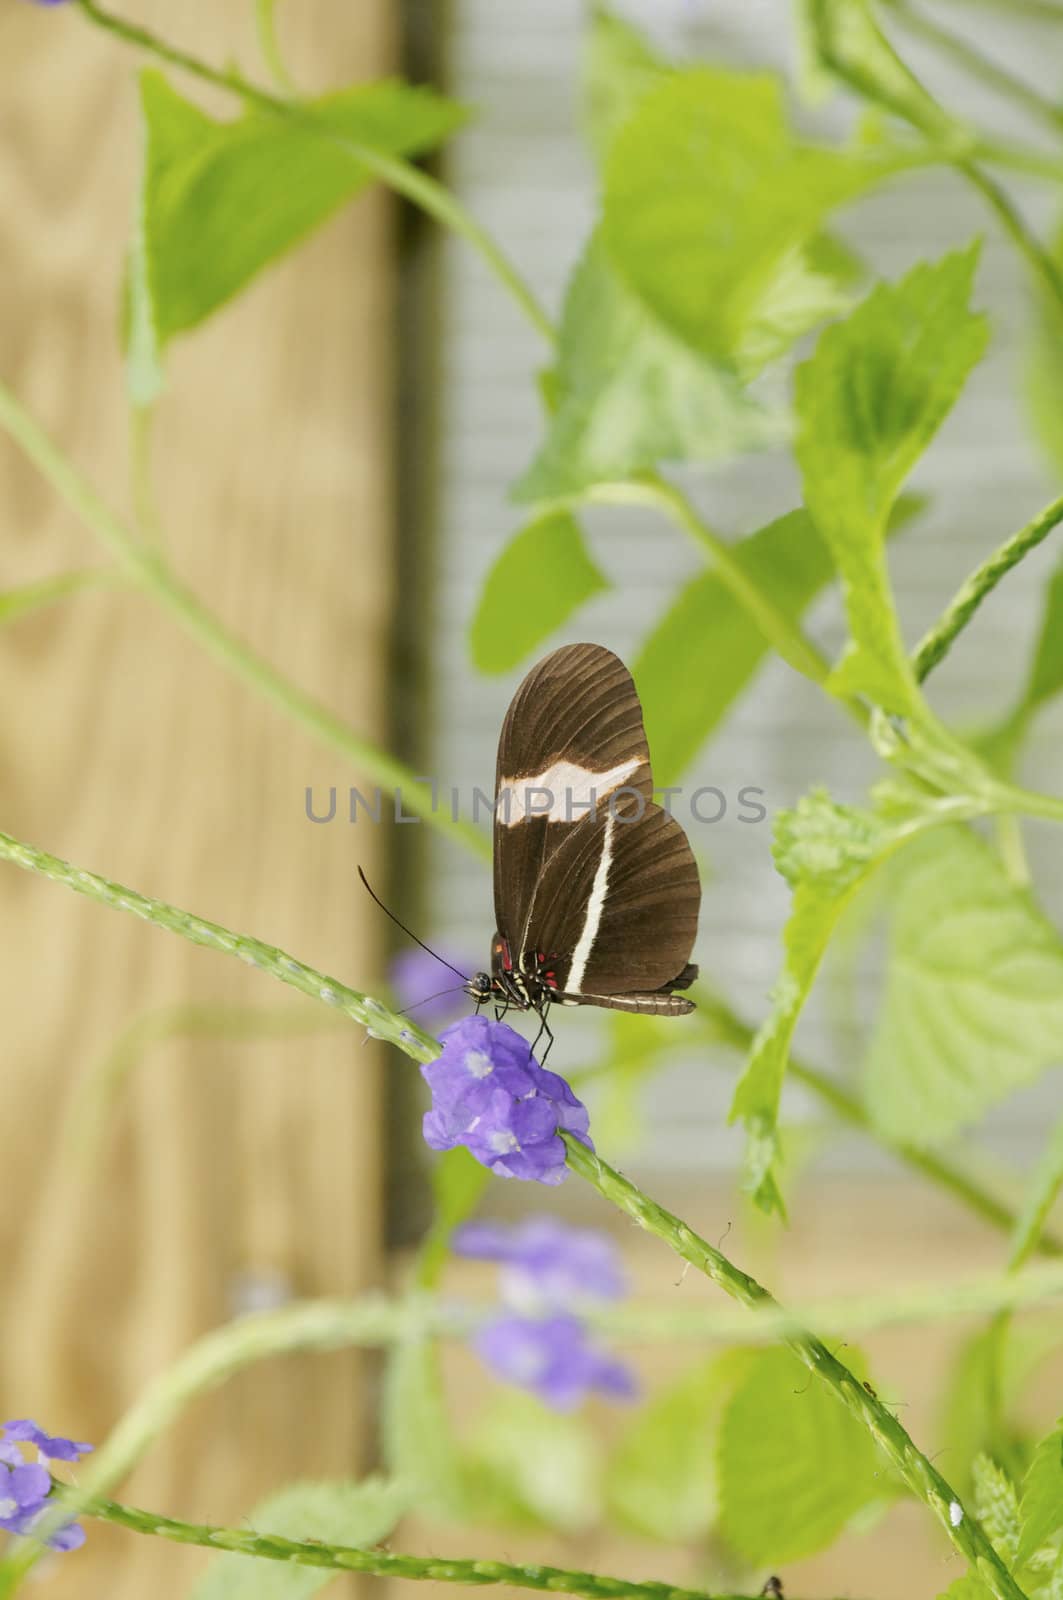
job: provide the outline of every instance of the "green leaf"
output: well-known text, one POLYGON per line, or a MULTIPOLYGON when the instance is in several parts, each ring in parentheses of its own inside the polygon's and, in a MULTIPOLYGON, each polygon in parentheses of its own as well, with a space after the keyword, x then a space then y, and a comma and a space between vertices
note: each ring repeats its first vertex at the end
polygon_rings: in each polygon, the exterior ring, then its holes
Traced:
POLYGON ((918 710, 920 700, 897 619, 884 552, 884 537, 890 510, 904 481, 950 409, 984 349, 987 333, 985 319, 967 308, 979 251, 976 244, 934 264, 922 263, 896 284, 880 284, 849 318, 823 333, 812 358, 798 369, 796 388, 798 422, 797 457, 803 476, 806 505, 831 551, 842 578, 852 643, 831 678, 839 694, 865 694, 888 711, 907 716, 918 710))
POLYGON ((604 235, 611 259, 645 304, 683 343, 713 360, 728 362, 735 356, 786 258, 818 232, 828 211, 877 183, 911 159, 895 152, 852 152, 795 142, 786 123, 780 81, 768 73, 747 74, 706 67, 674 73, 644 96, 613 140, 605 167, 604 235))
POLYGON ((1037 1446, 1024 1478, 1020 1512, 1022 1530, 1018 1546, 1018 1563, 1026 1563, 1037 1548, 1063 1528, 1063 1418, 1037 1446))
POLYGON ((799 339, 823 323, 848 311, 851 303, 849 267, 826 265, 832 259, 826 247, 821 252, 815 239, 807 246, 795 246, 782 257, 767 283, 763 295, 752 308, 735 344, 734 359, 739 375, 750 381, 769 364, 790 351, 799 339))
MULTIPOLYGON (((246 1519, 254 1531, 303 1542, 311 1541, 365 1548, 386 1539, 409 1508, 411 1495, 404 1484, 376 1477, 359 1482, 301 1482, 290 1485, 259 1503, 246 1519)), ((193 1600, 300 1600, 314 1594, 337 1577, 337 1572, 225 1553, 214 1559, 193 1591, 193 1600)))
POLYGON ((898 832, 869 812, 834 804, 824 792, 816 791, 801 800, 795 811, 780 813, 776 820, 775 859, 779 870, 794 889, 791 911, 784 933, 784 967, 772 997, 772 1009, 758 1033, 733 1098, 729 1120, 743 1119, 748 1130, 745 1185, 762 1211, 785 1213, 775 1173, 780 1154, 778 1131, 779 1105, 793 1034, 837 922, 863 880, 898 842, 898 832))
POLYGON ((890 1139, 926 1146, 948 1139, 1017 1087, 1031 1082, 1063 1055, 1063 945, 1028 893, 1012 885, 994 852, 969 829, 951 827, 910 845, 897 867, 893 897, 886 984, 866 1063, 867 1103, 876 1124, 890 1139))
MULTIPOLYGON (((770 651, 766 639, 717 573, 713 569, 696 575, 681 591, 644 644, 632 668, 652 738, 655 777, 660 786, 672 785, 726 716, 770 651), (676 694, 676 663, 683 662, 684 692, 676 694)), ((734 559, 777 609, 796 621, 833 574, 832 559, 806 511, 799 509, 779 518, 733 546, 734 559)))
MULTIPOLYGON (((372 180, 365 166, 330 138, 296 119, 250 110, 234 122, 218 123, 180 96, 159 72, 150 69, 141 75, 142 106, 147 130, 143 200, 144 270, 160 347, 178 332, 194 327, 372 180)), ((385 156, 408 156, 433 148, 463 120, 464 111, 428 90, 390 81, 351 88, 310 104, 306 115, 318 119, 338 140, 346 139, 385 156)))
POLYGON ((939 1596, 937 1600, 992 1600, 992 1593, 975 1573, 969 1572, 956 1580, 939 1596))
POLYGON ((666 461, 707 461, 768 445, 781 437, 783 427, 747 397, 735 375, 684 346, 659 324, 612 270, 596 234, 571 278, 562 315, 556 385, 557 408, 540 451, 513 489, 514 499, 530 501, 577 495, 596 483, 622 479, 666 461))
MULTIPOLYGON (((771 650, 746 609, 711 569, 690 580, 646 640, 633 668, 651 738, 655 774, 660 787, 674 783, 726 716, 771 650), (675 662, 683 662, 684 693, 675 693, 675 662)), ((733 546, 733 558, 777 610, 795 623, 834 574, 833 560, 807 512, 801 509, 782 516, 733 546)), ((908 495, 899 498, 889 532, 899 532, 926 503, 918 496, 908 495)))
POLYGON ((638 1535, 685 1546, 703 1540, 717 1516, 717 1427, 723 1407, 750 1358, 748 1352, 729 1352, 726 1356, 695 1366, 646 1406, 611 1453, 605 1482, 609 1510, 638 1535))
POLYGON ((1017 1557, 1020 1564, 1027 1562, 1035 1551, 1063 1527, 1063 1419, 1037 1446, 1023 1482, 1020 1510, 1021 1528, 1017 1557))
POLYGON ((615 136, 647 92, 672 70, 670 64, 655 52, 640 31, 627 21, 604 7, 598 5, 593 12, 584 51, 582 87, 587 135, 599 160, 604 158, 615 136))
MULTIPOLYGON (((539 1524, 570 1534, 584 1532, 598 1522, 601 1506, 601 1462, 593 1430, 582 1419, 548 1410, 532 1397, 506 1389, 504 1402, 487 1407, 469 1443, 469 1457, 474 1474, 488 1500, 511 1515, 514 1509, 539 1524)), ((479 1512, 482 1496, 477 1493, 476 1504, 479 1512)))
POLYGON ((1036 1249, 1051 1210, 1063 1186, 1063 1122, 1059 1122, 1052 1131, 1040 1159, 1036 1165, 1023 1199, 1023 1203, 1012 1234, 1009 1257, 1009 1267, 1014 1271, 1025 1262, 1036 1249))
POLYGON ((1020 1519, 1018 1498, 1015 1487, 1008 1475, 984 1452, 976 1458, 973 1468, 973 1480, 976 1515, 997 1553, 1009 1568, 1014 1564, 1020 1536, 1020 1519))
POLYGON ((473 663, 483 673, 502 673, 518 664, 595 594, 610 586, 587 552, 579 525, 568 512, 551 512, 530 522, 506 545, 488 572, 470 627, 469 640, 473 663))
POLYGON ((456 1443, 446 1411, 436 1346, 427 1338, 414 1335, 395 1345, 388 1358, 383 1405, 383 1455, 391 1475, 408 1485, 420 1511, 444 1521, 461 1517, 467 1509, 467 1496, 456 1443))
POLYGON ((949 1478, 960 1491, 969 1487, 970 1469, 981 1451, 1006 1464, 1011 1475, 1019 1477, 1029 1453, 1024 1433, 1008 1420, 1038 1364, 1058 1348, 1058 1334, 1045 1322, 1016 1322, 1009 1318, 996 1317, 962 1340, 951 1354, 938 1432, 952 1462, 949 1478))
POLYGON ((800 1559, 827 1546, 859 1512, 884 1498, 885 1463, 868 1431, 787 1350, 759 1351, 724 1413, 718 1461, 721 1535, 747 1563, 767 1568, 800 1559))

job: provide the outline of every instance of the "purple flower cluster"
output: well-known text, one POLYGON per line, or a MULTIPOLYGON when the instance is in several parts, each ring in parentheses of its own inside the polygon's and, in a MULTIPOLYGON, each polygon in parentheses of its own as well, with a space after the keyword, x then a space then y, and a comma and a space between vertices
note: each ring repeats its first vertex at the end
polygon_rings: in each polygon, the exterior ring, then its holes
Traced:
POLYGON ((474 1349, 496 1377, 532 1391, 546 1406, 562 1412, 577 1408, 592 1392, 623 1400, 634 1398, 638 1388, 630 1369, 595 1345, 577 1309, 620 1298, 626 1291, 625 1277, 612 1241, 592 1231, 570 1229, 552 1217, 532 1218, 513 1228, 491 1223, 472 1223, 457 1231, 452 1242, 455 1253, 500 1264, 500 1295, 507 1308, 505 1314, 484 1326, 474 1338, 474 1349))
POLYGON ((551 1215, 534 1216, 512 1227, 486 1221, 467 1223, 456 1232, 452 1241, 453 1252, 466 1258, 493 1261, 499 1265, 501 1295, 508 1305, 524 1310, 560 1310, 624 1298, 628 1284, 615 1246, 609 1237, 595 1230, 571 1228, 551 1215))
POLYGON ((424 1140, 434 1150, 447 1150, 463 1144, 480 1162, 499 1175, 557 1185, 567 1176, 561 1131, 569 1131, 590 1147, 588 1112, 562 1077, 543 1068, 536 1060, 527 1041, 508 1025, 477 1015, 462 1020, 441 1033, 442 1055, 420 1068, 432 1091, 433 1103, 423 1122, 424 1140))
MULTIPOLYGON (((0 1426, 0 1529, 8 1533, 32 1537, 34 1526, 47 1504, 53 1485, 49 1463, 57 1461, 72 1462, 93 1450, 91 1445, 47 1434, 32 1421, 23 1419, 10 1421, 0 1426), (22 1446, 36 1447, 39 1460, 27 1461, 22 1446)), ((79 1524, 71 1522, 51 1532, 47 1542, 56 1551, 71 1551, 85 1542, 85 1532, 79 1524)))

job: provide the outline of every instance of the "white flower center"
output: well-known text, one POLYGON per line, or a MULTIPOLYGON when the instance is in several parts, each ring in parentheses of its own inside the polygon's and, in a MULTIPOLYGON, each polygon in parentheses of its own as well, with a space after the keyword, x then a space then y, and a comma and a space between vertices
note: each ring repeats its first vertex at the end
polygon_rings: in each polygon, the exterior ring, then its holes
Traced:
POLYGON ((492 1150, 499 1155, 509 1153, 520 1149, 519 1141, 511 1131, 500 1131, 490 1135, 487 1142, 492 1150))
POLYGON ((480 1079, 484 1078, 492 1072, 493 1068, 491 1060, 485 1052, 478 1050, 468 1050, 465 1056, 464 1065, 466 1070, 470 1075, 480 1079))

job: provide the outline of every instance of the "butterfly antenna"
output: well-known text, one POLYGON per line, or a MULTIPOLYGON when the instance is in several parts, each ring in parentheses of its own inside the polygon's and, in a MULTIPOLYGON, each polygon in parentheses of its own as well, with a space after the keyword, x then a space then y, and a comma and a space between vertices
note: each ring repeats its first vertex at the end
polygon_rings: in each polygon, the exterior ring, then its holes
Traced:
POLYGON ((438 998, 458 992, 466 986, 464 984, 449 987, 428 996, 398 1011, 397 1015, 406 1015, 438 998))
POLYGON ((363 885, 372 899, 401 930, 420 947, 466 983, 470 981, 469 976, 461 972, 419 938, 384 904, 371 887, 360 864, 357 871, 363 885))

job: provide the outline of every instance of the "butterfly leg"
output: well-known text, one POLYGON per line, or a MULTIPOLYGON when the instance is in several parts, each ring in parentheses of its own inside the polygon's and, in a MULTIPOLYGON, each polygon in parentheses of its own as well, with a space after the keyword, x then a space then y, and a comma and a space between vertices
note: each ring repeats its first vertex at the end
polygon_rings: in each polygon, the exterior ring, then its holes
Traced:
POLYGON ((547 1042, 540 1064, 544 1065, 554 1041, 554 1036, 547 1023, 548 1001, 544 1003, 537 1013, 540 1019, 540 1027, 531 1048, 533 1055, 541 1037, 545 1034, 547 1042))

